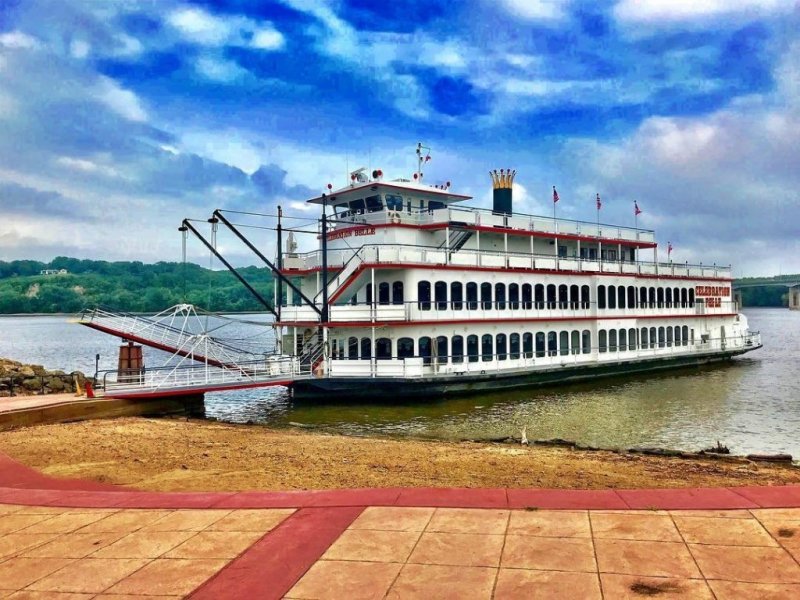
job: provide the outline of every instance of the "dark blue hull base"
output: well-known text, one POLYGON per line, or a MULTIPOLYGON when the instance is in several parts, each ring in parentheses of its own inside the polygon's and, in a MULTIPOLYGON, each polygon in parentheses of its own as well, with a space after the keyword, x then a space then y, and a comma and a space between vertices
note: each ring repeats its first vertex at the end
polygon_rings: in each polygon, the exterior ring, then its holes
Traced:
POLYGON ((744 350, 678 357, 657 358, 610 363, 606 362, 586 365, 557 367, 543 370, 509 373, 496 373, 466 377, 462 375, 427 377, 413 379, 336 377, 294 381, 292 388, 293 398, 300 400, 329 400, 333 401, 362 400, 375 401, 388 396, 392 401, 404 399, 428 399, 440 397, 468 395, 532 387, 569 384, 607 377, 638 374, 705 365, 729 360, 734 356, 757 348, 752 347, 744 350))

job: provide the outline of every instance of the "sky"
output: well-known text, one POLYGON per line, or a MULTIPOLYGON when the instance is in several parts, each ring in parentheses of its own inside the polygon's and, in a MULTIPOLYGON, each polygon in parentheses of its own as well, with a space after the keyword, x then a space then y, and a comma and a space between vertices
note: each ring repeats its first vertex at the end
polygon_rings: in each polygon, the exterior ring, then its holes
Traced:
MULTIPOLYGON (((602 221, 632 227, 634 199, 642 210, 639 227, 655 229, 662 260, 671 241, 675 262, 733 264, 736 277, 800 272, 800 4, 794 0, 495 0, 376 2, 365 0, 139 0, 0 0, 0 260, 49 260, 58 255, 108 260, 175 261, 181 259, 180 221, 185 217, 207 219, 214 208, 271 212, 280 204, 288 214, 317 217, 305 200, 346 182, 348 170, 379 167, 389 179, 412 175, 417 141, 432 148, 424 179, 432 184, 451 180, 454 192, 472 195, 475 207, 491 205, 490 168, 516 168, 515 211, 552 215, 552 186, 559 188, 559 217, 595 221, 595 193, 602 195, 602 221)), ((243 248, 221 234, 219 247, 238 265, 255 263, 243 248)), ((189 259, 204 264, 210 259, 199 243, 189 241, 189 259)), ((272 250, 269 234, 258 231, 254 239, 272 250)))

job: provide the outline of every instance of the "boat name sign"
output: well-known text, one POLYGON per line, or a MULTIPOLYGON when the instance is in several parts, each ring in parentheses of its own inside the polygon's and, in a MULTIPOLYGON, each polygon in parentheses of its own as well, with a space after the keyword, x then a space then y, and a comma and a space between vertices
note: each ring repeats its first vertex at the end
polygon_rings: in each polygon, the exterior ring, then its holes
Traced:
POLYGON ((368 227, 365 227, 350 228, 339 231, 332 232, 327 235, 327 239, 330 240, 340 239, 353 236, 361 236, 374 235, 376 231, 375 227, 366 226, 368 227))

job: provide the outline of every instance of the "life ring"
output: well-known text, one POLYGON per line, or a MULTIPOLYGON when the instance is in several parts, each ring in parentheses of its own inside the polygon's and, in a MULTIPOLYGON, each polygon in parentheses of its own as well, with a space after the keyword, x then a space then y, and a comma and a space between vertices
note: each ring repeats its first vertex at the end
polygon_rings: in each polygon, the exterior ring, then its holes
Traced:
POLYGON ((393 224, 400 224, 401 222, 401 217, 399 213, 397 212, 393 212, 390 217, 390 223, 393 224))

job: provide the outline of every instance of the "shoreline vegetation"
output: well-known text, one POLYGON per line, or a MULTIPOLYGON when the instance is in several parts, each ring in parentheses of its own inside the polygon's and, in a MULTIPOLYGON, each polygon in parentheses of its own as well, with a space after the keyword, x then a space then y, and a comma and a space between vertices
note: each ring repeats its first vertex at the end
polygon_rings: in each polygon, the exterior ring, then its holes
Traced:
MULTIPOLYGON (((73 315, 87 308, 102 306, 116 311, 147 314, 153 314, 173 305, 186 302, 212 312, 245 314, 264 311, 262 307, 228 270, 212 270, 193 263, 165 262, 146 264, 139 262, 114 262, 58 257, 47 263, 32 260, 0 261, 0 315, 73 315)), ((741 289, 744 307, 787 306, 787 289, 781 282, 797 279, 800 275, 783 275, 775 277, 737 279, 742 284, 762 284, 766 286, 741 289)), ((265 298, 273 298, 273 275, 267 267, 246 266, 238 270, 265 298)))
POLYGON ((84 478, 154 491, 226 491, 328 489, 375 487, 485 487, 579 489, 697 487, 800 484, 800 470, 790 463, 778 464, 730 456, 714 458, 697 454, 652 454, 583 449, 565 442, 561 445, 442 441, 347 436, 310 430, 272 429, 266 427, 184 419, 127 418, 34 426, 0 433, 0 451, 51 476, 84 478))

